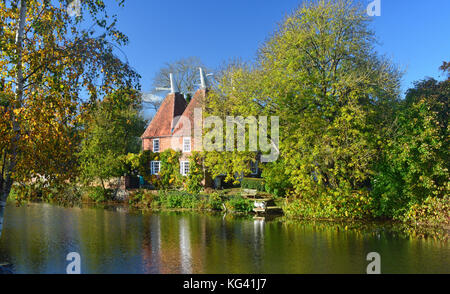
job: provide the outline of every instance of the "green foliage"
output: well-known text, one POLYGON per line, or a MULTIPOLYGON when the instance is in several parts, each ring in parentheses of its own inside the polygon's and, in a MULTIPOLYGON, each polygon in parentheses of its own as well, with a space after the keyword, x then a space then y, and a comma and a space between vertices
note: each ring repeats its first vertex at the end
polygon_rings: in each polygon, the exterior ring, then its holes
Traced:
POLYGON ((241 188, 244 189, 249 189, 256 190, 261 192, 265 192, 265 183, 264 179, 254 178, 243 178, 241 184, 241 188))
POLYGON ((416 84, 415 88, 409 90, 406 98, 397 115, 397 120, 393 127, 393 131, 383 150, 383 156, 377 167, 377 173, 373 180, 373 194, 374 202, 377 206, 377 216, 382 216, 400 219, 409 214, 413 207, 420 207, 426 199, 435 198, 442 198, 449 194, 450 185, 449 180, 450 176, 448 162, 450 157, 449 150, 448 121, 448 97, 450 97, 450 80, 440 82, 430 79, 416 84))
POLYGON ((160 190, 157 195, 152 191, 142 190, 138 190, 131 193, 129 197, 129 204, 133 206, 141 208, 162 209, 172 209, 176 210, 180 209, 199 210, 222 211, 225 207, 229 212, 244 213, 250 213, 253 209, 253 202, 240 196, 235 196, 228 198, 216 192, 201 197, 197 194, 193 194, 183 191, 168 191, 160 190))
POLYGON ((302 197, 292 200, 283 207, 284 212, 287 217, 305 219, 367 219, 372 217, 373 211, 371 201, 368 195, 368 192, 362 191, 332 191, 334 192, 320 193, 318 197, 302 197))
POLYGON ((154 180, 152 177, 150 168, 151 162, 157 158, 159 154, 146 150, 138 154, 134 153, 130 153, 126 155, 121 157, 121 159, 124 171, 127 175, 142 176, 146 181, 151 182, 154 180))
POLYGON ((129 205, 144 208, 153 208, 159 205, 157 197, 158 196, 153 193, 153 191, 143 190, 137 190, 130 193, 128 200, 129 205))
POLYGON ((162 207, 170 209, 196 209, 200 207, 201 202, 198 196, 186 192, 174 191, 169 191, 165 192, 161 192, 159 195, 159 200, 162 207))
POLYGON ((377 140, 383 130, 380 123, 385 124, 385 105, 396 101, 398 76, 391 65, 378 57, 373 49, 373 36, 368 26, 368 19, 364 12, 344 1, 320 1, 313 4, 307 4, 287 18, 275 36, 269 40, 261 53, 261 65, 266 76, 263 87, 272 93, 270 102, 276 112, 283 120, 281 132, 289 135, 282 138, 280 149, 284 164, 284 174, 288 175, 290 184, 297 195, 309 195, 316 198, 325 186, 329 192, 358 190, 367 187, 369 177, 372 172, 372 164, 376 158, 378 149, 377 140))
POLYGON ((443 198, 429 197, 421 204, 416 204, 412 206, 409 210, 402 218, 403 221, 414 224, 434 226, 439 226, 448 227, 450 224, 450 196, 446 196, 443 198))
POLYGON ((223 209, 224 199, 223 201, 223 196, 216 192, 217 193, 210 194, 207 201, 206 206, 207 209, 215 211, 222 211, 223 209))
POLYGON ((278 197, 284 197, 291 188, 292 190, 292 186, 289 180, 289 175, 287 175, 284 168, 285 164, 283 159, 279 159, 279 160, 273 163, 269 163, 265 165, 262 172, 262 176, 265 181, 265 187, 267 192, 277 196, 278 197))
POLYGON ((204 179, 203 163, 202 165, 203 158, 202 155, 198 152, 194 151, 190 157, 189 160, 189 165, 190 171, 186 181, 186 190, 190 193, 195 194, 199 193, 202 189, 203 187, 202 182, 204 179))
POLYGON ((225 175, 225 182, 235 184, 239 183, 237 175, 246 174, 250 174, 251 172, 250 168, 248 163, 256 157, 255 153, 247 152, 241 152, 235 151, 229 152, 209 151, 205 153, 205 158, 204 162, 207 169, 211 174, 212 178, 214 178, 218 176, 225 175))
POLYGON ((9 200, 13 200, 19 203, 30 201, 41 201, 51 203, 55 203, 63 205, 69 205, 81 202, 81 192, 79 188, 75 185, 68 183, 63 184, 55 183, 51 185, 40 181, 36 181, 36 182, 25 185, 17 185, 13 186, 9 196, 9 200))
POLYGON ((163 152, 159 154, 159 160, 161 163, 161 167, 160 165, 161 170, 159 174, 158 181, 159 187, 165 190, 172 188, 182 187, 182 177, 180 173, 180 162, 181 152, 168 149, 163 152))
MULTIPOLYGON (((350 1, 316 1, 306 3, 287 17, 260 50, 254 67, 239 64, 228 67, 220 77, 220 85, 208 95, 207 108, 208 114, 223 118, 227 116, 278 116, 280 120, 279 162, 268 164, 263 169, 263 176, 266 181, 267 190, 277 195, 285 195, 287 191, 293 191, 293 197, 301 197, 313 203, 324 195, 344 195, 350 199, 353 191, 364 191, 370 187, 370 179, 374 172, 374 163, 379 157, 384 137, 394 118, 393 111, 398 100, 400 74, 390 62, 378 56, 374 48, 375 38, 369 26, 370 19, 364 10, 350 1)), ((247 163, 256 156, 250 152, 207 152, 206 164, 214 176, 224 172, 230 180, 237 174, 249 174, 247 163)), ((249 144, 247 127, 246 144, 249 144)), ((225 141, 222 146, 225 151, 225 141)))
MULTIPOLYGON (((102 182, 111 178, 123 175, 127 168, 124 164, 123 158, 129 153, 138 153, 140 149, 139 137, 143 132, 145 128, 145 122, 140 114, 141 96, 137 91, 127 89, 123 89, 113 93, 100 102, 93 106, 86 118, 86 129, 84 133, 84 138, 79 155, 79 159, 82 178, 88 185, 98 179, 102 182)), ((132 164, 136 165, 136 159, 129 158, 132 164)))
POLYGON ((88 187, 90 188, 86 188, 85 194, 87 195, 89 199, 93 201, 98 203, 105 202, 112 200, 113 191, 110 189, 104 189, 101 187, 88 187))
POLYGON ((244 197, 238 196, 234 196, 229 199, 229 200, 225 202, 226 209, 232 212, 247 213, 252 212, 254 204, 251 200, 243 198, 244 197))

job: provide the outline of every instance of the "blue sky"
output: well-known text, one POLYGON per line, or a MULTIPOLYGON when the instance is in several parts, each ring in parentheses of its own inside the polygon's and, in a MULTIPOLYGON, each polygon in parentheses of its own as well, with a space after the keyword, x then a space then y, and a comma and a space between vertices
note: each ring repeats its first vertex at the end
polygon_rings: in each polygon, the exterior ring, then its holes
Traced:
MULTIPOLYGON (((130 38, 130 44, 123 49, 130 63, 142 76, 143 91, 151 90, 151 80, 159 68, 166 63, 183 57, 196 56, 212 69, 232 57, 240 57, 245 60, 253 60, 258 47, 270 36, 284 16, 289 13, 300 4, 301 0, 165 0, 127 0, 124 8, 118 9, 119 19, 119 28, 130 38)), ((420 80, 427 76, 442 78, 438 68, 444 60, 450 61, 450 0, 381 0, 381 16, 374 18, 373 27, 381 44, 378 49, 381 54, 385 54, 406 71, 401 87, 404 91, 411 86, 413 81, 420 80)), ((373 0, 360 0, 368 4, 373 0)))

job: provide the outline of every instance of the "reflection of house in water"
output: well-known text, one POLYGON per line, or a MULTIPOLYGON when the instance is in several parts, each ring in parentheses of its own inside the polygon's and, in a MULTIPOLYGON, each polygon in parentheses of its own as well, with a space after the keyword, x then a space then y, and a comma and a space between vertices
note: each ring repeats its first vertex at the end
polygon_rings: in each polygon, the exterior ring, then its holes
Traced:
POLYGON ((180 219, 180 250, 181 260, 180 259, 181 266, 181 273, 184 274, 191 274, 192 272, 192 259, 191 244, 190 235, 189 222, 186 217, 184 217, 180 219))
POLYGON ((156 274, 160 272, 160 258, 161 244, 160 233, 161 229, 159 216, 155 215, 152 215, 149 220, 144 226, 143 239, 142 250, 144 273, 151 274, 156 274))
POLYGON ((204 272, 205 257, 207 248, 206 229, 206 217, 193 218, 199 222, 193 222, 190 216, 179 217, 181 215, 155 215, 150 218, 149 225, 145 226, 143 237, 142 252, 144 272, 149 273, 176 274, 182 274, 199 273, 204 272))

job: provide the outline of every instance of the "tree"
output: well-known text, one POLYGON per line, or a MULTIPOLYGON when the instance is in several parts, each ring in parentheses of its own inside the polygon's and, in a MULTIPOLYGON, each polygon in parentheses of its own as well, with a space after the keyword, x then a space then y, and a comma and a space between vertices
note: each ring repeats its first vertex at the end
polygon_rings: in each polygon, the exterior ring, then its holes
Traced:
POLYGON ((141 148, 139 137, 144 131, 146 123, 140 114, 141 108, 141 97, 138 91, 127 89, 121 89, 109 95, 102 101, 93 106, 89 113, 87 118, 86 129, 83 133, 83 140, 79 157, 81 173, 82 178, 89 184, 99 180, 105 190, 105 181, 109 180, 114 177, 119 177, 123 175, 126 169, 124 165, 124 158, 130 153, 139 153, 141 148))
POLYGON ((450 77, 450 62, 443 62, 442 66, 439 68, 445 73, 447 73, 447 77, 450 77))
MULTIPOLYGON (((226 115, 278 116, 280 120, 280 155, 283 165, 282 169, 278 164, 268 164, 262 167, 266 176, 281 171, 285 174, 283 186, 289 189, 294 197, 306 197, 320 202, 322 197, 332 196, 337 194, 352 198, 352 191, 370 188, 370 177, 373 172, 373 163, 378 159, 385 135, 392 123, 394 110, 398 101, 400 73, 392 63, 377 55, 374 46, 376 39, 369 27, 370 19, 363 8, 352 1, 328 1, 318 0, 302 5, 284 20, 272 37, 259 50, 255 66, 239 68, 233 67, 221 81, 219 91, 210 95, 207 111, 217 114, 221 111, 226 115)), ((228 166, 244 166, 246 154, 229 155, 228 166)), ((269 187, 271 191, 281 187, 269 187)))
MULTIPOLYGON (((0 85, 2 92, 2 112, 5 116, 0 125, 2 136, 0 140, 2 166, 0 184, 0 227, 3 220, 4 206, 13 185, 17 181, 25 182, 33 178, 42 177, 48 180, 63 182, 68 179, 67 168, 73 160, 74 132, 77 128, 81 97, 87 92, 92 103, 119 86, 139 87, 139 77, 127 64, 122 62, 114 53, 114 48, 128 44, 128 38, 116 29, 117 16, 108 16, 106 6, 103 1, 89 0, 80 1, 82 14, 74 18, 70 17, 67 11, 67 1, 18 0, 18 1, 0 1, 0 49, 2 55, 0 61, 0 85)), ((121 6, 124 1, 117 1, 121 6)))
POLYGON ((377 173, 373 180, 374 186, 373 194, 377 208, 377 214, 381 216, 399 218, 404 217, 408 210, 415 205, 421 205, 431 199, 442 199, 449 194, 450 187, 449 182, 449 144, 448 127, 449 113, 450 79, 440 82, 430 78, 416 83, 414 88, 408 90, 406 97, 398 111, 392 133, 383 149, 383 155, 378 165, 377 173))
POLYGON ((206 68, 203 63, 199 58, 195 57, 190 57, 186 58, 182 58, 171 63, 167 63, 158 71, 153 80, 153 88, 162 87, 170 88, 170 76, 171 72, 174 75, 176 88, 182 93, 183 93, 188 100, 192 97, 195 91, 200 83, 199 74, 199 68, 202 67, 206 72, 206 68))
MULTIPOLYGON (((224 65, 215 78, 218 87, 211 88, 206 98, 205 115, 219 117, 224 123, 228 117, 242 116, 243 117, 264 115, 270 106, 266 108, 259 104, 261 80, 258 70, 243 62, 233 60, 229 63, 224 65)), ((226 175, 225 181, 230 182, 236 182, 242 175, 251 174, 250 162, 256 160, 257 152, 240 151, 233 148, 233 150, 227 150, 226 139, 221 143, 220 149, 227 152, 218 151, 204 151, 204 162, 205 166, 214 178, 220 175, 226 175)), ((234 146, 236 146, 237 138, 241 139, 237 134, 237 127, 236 130, 228 130, 234 134, 234 146)), ((245 146, 249 146, 248 126, 246 126, 246 137, 245 146)), ((227 130, 225 122, 223 126, 225 133, 227 130)))

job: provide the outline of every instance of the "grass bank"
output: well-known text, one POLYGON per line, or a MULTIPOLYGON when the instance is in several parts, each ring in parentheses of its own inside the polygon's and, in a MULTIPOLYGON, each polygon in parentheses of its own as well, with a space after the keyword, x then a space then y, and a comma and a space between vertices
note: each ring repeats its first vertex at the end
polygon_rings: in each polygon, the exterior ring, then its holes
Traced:
POLYGON ((128 204, 134 207, 143 209, 160 210, 183 210, 206 211, 225 211, 233 213, 251 213, 253 210, 253 201, 243 198, 240 194, 232 195, 227 195, 224 193, 215 192, 208 194, 192 194, 182 191, 166 191, 162 190, 158 191, 146 190, 137 190, 130 193, 129 197, 128 204))

